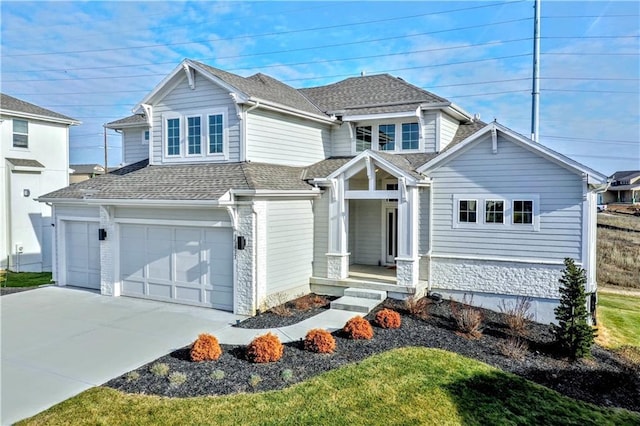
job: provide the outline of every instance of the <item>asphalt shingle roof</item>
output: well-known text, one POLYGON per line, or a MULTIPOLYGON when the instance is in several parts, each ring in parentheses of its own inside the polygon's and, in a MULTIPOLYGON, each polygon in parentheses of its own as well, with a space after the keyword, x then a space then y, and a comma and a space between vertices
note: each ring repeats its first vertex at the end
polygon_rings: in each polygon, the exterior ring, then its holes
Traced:
POLYGON ((284 105, 296 109, 318 115, 323 115, 320 110, 296 89, 267 75, 260 73, 248 77, 244 77, 198 62, 192 61, 222 80, 246 94, 254 97, 284 105))
POLYGON ((216 200, 231 189, 268 190, 312 190, 311 186, 301 180, 302 168, 258 163, 238 163, 196 164, 149 166, 146 160, 79 183, 42 196, 42 198, 83 199, 90 193, 92 198, 103 199, 182 200, 216 200))
POLYGON ((447 100, 434 94, 408 83, 401 79, 387 74, 375 75, 349 78, 336 83, 324 86, 300 89, 300 92, 317 105, 324 112, 347 110, 349 114, 380 113, 415 110, 420 103, 439 103, 448 102, 447 100))
POLYGON ((478 131, 488 125, 480 120, 476 120, 469 123, 460 123, 455 135, 450 143, 445 149, 444 151, 451 148, 478 131))
POLYGON ((104 171, 104 166, 97 164, 73 164, 68 167, 73 170, 73 174, 92 174, 100 172, 100 173, 104 171))
POLYGON ((2 93, 0 93, 0 111, 6 113, 10 112, 32 114, 52 118, 73 121, 77 121, 77 120, 59 113, 46 109, 30 103, 13 97, 2 93))
POLYGON ((127 126, 136 125, 142 125, 140 126, 148 125, 146 117, 144 114, 135 114, 130 116, 110 122, 106 124, 106 128, 116 128, 123 125, 127 126))
POLYGON ((27 159, 6 158, 6 160, 15 166, 24 167, 31 167, 44 168, 45 166, 38 161, 37 160, 27 159))

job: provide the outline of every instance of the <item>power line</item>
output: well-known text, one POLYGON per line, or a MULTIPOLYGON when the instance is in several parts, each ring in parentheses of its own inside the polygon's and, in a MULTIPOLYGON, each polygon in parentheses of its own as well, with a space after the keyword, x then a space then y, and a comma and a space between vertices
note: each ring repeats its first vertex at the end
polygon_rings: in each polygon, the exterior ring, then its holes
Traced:
MULTIPOLYGON (((67 51, 31 53, 8 55, 4 55, 5 58, 12 57, 45 56, 67 54, 88 53, 107 52, 127 50, 152 48, 194 44, 201 44, 207 42, 215 42, 231 40, 243 38, 254 38, 267 35, 273 35, 288 34, 296 32, 303 32, 321 29, 333 28, 338 26, 329 26, 327 27, 318 27, 313 29, 295 30, 276 33, 270 33, 258 35, 253 35, 239 36, 230 38, 218 39, 206 39, 194 41, 184 42, 165 43, 125 47, 98 49, 94 49, 67 51)), ((427 35, 485 27, 504 24, 521 22, 530 20, 533 18, 522 18, 510 20, 477 25, 426 32, 418 35, 427 35)), ((341 27, 348 24, 342 24, 341 27)), ((409 36, 418 36, 416 34, 409 36)))
POLYGON ((639 93, 636 91, 624 91, 602 90, 595 90, 573 89, 544 89, 543 87, 542 91, 551 92, 569 92, 592 93, 600 93, 623 94, 633 94, 637 95, 639 93))
POLYGON ((636 144, 640 144, 640 141, 623 140, 615 139, 588 138, 572 137, 563 136, 547 135, 541 135, 541 137, 556 139, 561 139, 581 141, 607 142, 625 143, 636 144))

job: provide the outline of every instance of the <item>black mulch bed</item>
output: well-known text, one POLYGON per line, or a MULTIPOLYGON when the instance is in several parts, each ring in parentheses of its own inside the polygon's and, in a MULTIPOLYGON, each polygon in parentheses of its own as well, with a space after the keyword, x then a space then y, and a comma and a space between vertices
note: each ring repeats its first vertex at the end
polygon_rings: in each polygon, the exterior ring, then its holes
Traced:
MULTIPOLYGON (((222 345, 223 353, 217 362, 194 363, 189 361, 189 348, 182 348, 136 370, 139 376, 133 380, 130 373, 109 381, 104 385, 129 393, 141 393, 177 397, 231 394, 241 392, 256 392, 283 388, 343 365, 355 362, 390 349, 408 346, 420 346, 445 349, 486 363, 529 379, 571 397, 606 407, 619 407, 640 412, 640 366, 631 365, 612 352, 594 345, 591 359, 572 363, 553 353, 551 333, 547 325, 530 323, 528 336, 529 350, 523 360, 516 360, 502 355, 500 345, 507 336, 502 314, 485 310, 483 337, 477 340, 471 340, 456 334, 449 302, 430 305, 430 317, 425 320, 416 318, 405 313, 401 304, 388 299, 383 305, 402 312, 402 327, 394 330, 374 328, 374 339, 367 341, 346 339, 339 332, 335 333, 337 351, 333 354, 315 354, 303 350, 301 342, 286 343, 283 358, 274 364, 252 364, 244 359, 244 347, 222 345), (158 363, 167 363, 170 372, 183 372, 188 378, 182 385, 171 385, 167 377, 159 377, 150 372, 151 365, 158 363), (217 371, 225 373, 223 378, 214 378, 211 374, 217 371), (252 375, 260 376, 259 383, 250 383, 252 375)), ((282 317, 278 323, 271 314, 262 314, 249 320, 252 328, 280 327, 285 323, 282 317)), ((300 320, 309 313, 294 311, 291 317, 283 318, 287 322, 300 320)), ((374 312, 367 317, 373 319, 374 312)))

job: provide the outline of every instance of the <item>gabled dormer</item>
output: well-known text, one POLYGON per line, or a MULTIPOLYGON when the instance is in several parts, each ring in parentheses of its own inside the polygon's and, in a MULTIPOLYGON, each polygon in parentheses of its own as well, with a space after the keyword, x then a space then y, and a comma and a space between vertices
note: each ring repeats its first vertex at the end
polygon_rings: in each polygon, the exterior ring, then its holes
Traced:
POLYGON ((355 155, 367 149, 397 153, 440 152, 456 139, 459 126, 472 123, 473 117, 449 101, 436 95, 388 74, 354 77, 329 85, 299 90, 328 115, 337 117, 344 125, 334 129, 332 155, 355 155))

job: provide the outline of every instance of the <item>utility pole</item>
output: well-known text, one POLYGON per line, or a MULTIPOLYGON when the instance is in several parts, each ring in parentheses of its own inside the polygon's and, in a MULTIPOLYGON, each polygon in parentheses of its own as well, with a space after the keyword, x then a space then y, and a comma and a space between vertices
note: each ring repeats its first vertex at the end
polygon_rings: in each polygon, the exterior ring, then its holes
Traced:
POLYGON ((107 141, 106 124, 103 124, 104 145, 104 174, 108 174, 108 148, 107 141))
POLYGON ((540 54, 540 12, 541 0, 535 0, 534 7, 534 28, 533 73, 532 104, 531 133, 531 139, 535 142, 539 142, 539 99, 540 95, 539 82, 540 54))

